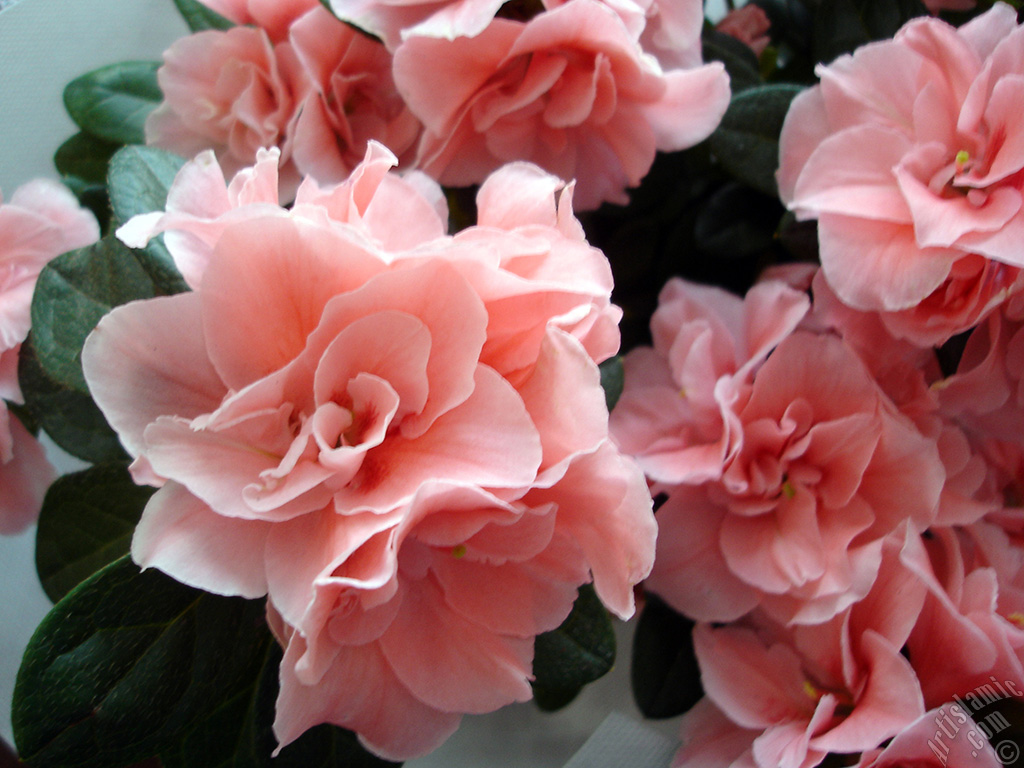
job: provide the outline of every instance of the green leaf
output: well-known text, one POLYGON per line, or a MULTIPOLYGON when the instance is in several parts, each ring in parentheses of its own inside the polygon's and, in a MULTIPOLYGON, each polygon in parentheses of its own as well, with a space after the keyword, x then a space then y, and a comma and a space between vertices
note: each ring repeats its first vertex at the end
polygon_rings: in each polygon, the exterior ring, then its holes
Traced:
MULTIPOLYGON (((122 224, 137 215, 165 210, 168 191, 177 173, 185 163, 184 158, 155 147, 129 146, 118 151, 110 161, 108 183, 111 205, 115 221, 122 224)), ((189 290, 165 245, 161 236, 152 240, 144 249, 136 251, 137 257, 163 293, 170 294, 189 290)))
POLYGON ((624 386, 624 370, 621 356, 616 356, 601 363, 599 367, 601 379, 601 385, 604 390, 606 402, 609 412, 613 410, 621 396, 624 386))
POLYGON ((155 76, 160 62, 122 62, 94 70, 71 81, 64 89, 64 104, 71 118, 80 129, 102 140, 119 144, 144 143, 144 126, 147 116, 163 99, 155 76))
POLYGON ((235 24, 196 0, 174 0, 175 5, 191 31, 196 32, 206 30, 224 30, 232 28, 235 24))
POLYGON ((152 277, 140 262, 137 251, 129 249, 109 234, 97 243, 62 255, 48 263, 39 276, 33 297, 31 316, 35 347, 39 361, 47 375, 57 383, 84 393, 88 391, 81 365, 81 351, 85 339, 104 314, 114 307, 132 300, 153 297, 160 292, 152 277))
POLYGON ((699 212, 695 221, 694 235, 704 251, 723 260, 739 259, 770 248, 774 242, 776 230, 785 210, 776 198, 768 198, 748 186, 735 182, 729 182, 713 192, 699 212))
POLYGON ((555 630, 536 636, 533 671, 536 679, 532 683, 536 702, 541 708, 555 709, 568 704, 583 686, 605 675, 614 665, 616 649, 614 633, 608 614, 591 585, 584 585, 580 590, 572 611, 563 624, 555 630))
POLYGON ((66 176, 60 179, 77 197, 81 205, 89 209, 96 217, 102 231, 108 231, 111 214, 107 192, 105 183, 101 184, 92 183, 75 176, 66 176))
POLYGON ((720 32, 708 26, 702 34, 703 58, 705 62, 716 60, 724 64, 730 79, 730 88, 734 94, 751 87, 762 84, 759 60, 750 47, 732 36, 720 32))
POLYGON ((107 180, 110 191, 111 203, 117 221, 122 224, 134 216, 155 211, 163 211, 166 205, 167 193, 176 175, 186 160, 170 152, 153 147, 130 146, 121 149, 111 158, 107 180))
POLYGON ((144 507, 155 489, 134 484, 125 464, 103 464, 58 478, 48 491, 41 510, 36 541, 36 565, 43 588, 52 601, 58 602, 74 587, 98 570, 128 553, 133 532, 144 507))
POLYGON ((778 139, 791 101, 804 88, 794 85, 774 84, 755 87, 734 95, 720 125, 710 138, 711 148, 725 169, 737 179, 772 197, 778 196, 775 174, 778 167, 778 139))
POLYGON ((829 63, 842 54, 851 53, 857 48, 871 41, 889 39, 907 22, 914 17, 928 15, 928 11, 920 0, 821 0, 815 14, 813 34, 815 59, 820 62, 829 63))
POLYGON ((263 602, 215 596, 184 586, 154 570, 142 572, 125 556, 76 587, 46 616, 29 642, 15 685, 12 718, 19 755, 34 768, 99 768, 129 764, 173 747, 190 731, 252 685, 264 662, 271 637, 265 623, 263 602))
POLYGON ((164 768, 325 768, 383 768, 400 765, 377 758, 365 750, 351 732, 326 724, 315 727, 284 748, 276 758, 269 757, 277 745, 271 730, 278 690, 278 668, 283 654, 275 642, 268 648, 262 669, 247 688, 221 706, 187 732, 175 748, 161 752, 160 758, 164 768))
POLYGON ((634 637, 631 672, 633 694, 638 707, 645 716, 651 718, 665 718, 679 715, 689 710, 703 695, 699 669, 693 650, 692 636, 693 622, 675 611, 655 595, 647 593, 646 603, 638 621, 634 637))
POLYGON ((94 185, 106 185, 107 167, 111 157, 118 148, 117 144, 101 140, 81 131, 72 136, 58 148, 54 156, 54 164, 59 173, 66 176, 72 176, 94 185))
POLYGON ((19 384, 26 401, 25 406, 33 417, 58 446, 74 456, 89 462, 125 462, 129 460, 117 437, 92 399, 88 394, 59 383, 48 377, 37 360, 32 334, 22 345, 19 357, 19 384))

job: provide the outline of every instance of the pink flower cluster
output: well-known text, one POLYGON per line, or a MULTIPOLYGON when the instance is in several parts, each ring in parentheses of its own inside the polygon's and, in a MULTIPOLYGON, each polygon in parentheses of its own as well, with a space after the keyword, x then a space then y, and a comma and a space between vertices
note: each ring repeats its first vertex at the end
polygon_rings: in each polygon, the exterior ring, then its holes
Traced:
POLYGON ((707 698, 683 719, 684 746, 676 765, 810 768, 836 752, 874 754, 894 735, 928 730, 921 716, 994 681, 1013 684, 1024 699, 1024 509, 1020 507, 1024 441, 1024 306, 1012 301, 972 333, 956 373, 944 377, 934 352, 889 336, 877 313, 861 313, 838 302, 820 272, 813 277, 814 304, 788 284, 807 280, 801 275, 779 273, 755 286, 744 299, 675 279, 666 287, 651 325, 655 344, 626 355, 626 388, 611 420, 613 437, 625 452, 636 454, 656 493, 668 497, 658 511, 659 530, 655 566, 645 585, 695 622, 694 644, 707 698))
POLYGON ((775 268, 742 298, 675 279, 664 288, 651 323, 653 345, 627 354, 625 391, 610 421, 614 440, 641 463, 655 494, 662 494, 656 564, 646 586, 696 622, 693 638, 706 698, 685 717, 677 766, 809 768, 838 753, 861 766, 1000 765, 978 712, 998 698, 1024 699, 1024 302, 1021 288, 1024 157, 1017 106, 1024 77, 1024 31, 1011 8, 1000 5, 957 30, 932 17, 911 22, 891 41, 872 44, 819 70, 821 84, 796 98, 783 131, 779 187, 798 216, 818 218, 822 266, 775 268), (935 348, 968 331, 961 355, 956 344, 935 348))
POLYGON ((99 238, 99 227, 93 215, 79 205, 73 194, 60 183, 39 178, 19 187, 6 204, 0 196, 0 399, 0 535, 17 533, 31 524, 38 514, 43 497, 55 475, 40 444, 8 410, 7 403, 24 403, 18 380, 18 354, 31 326, 31 300, 38 276, 48 262, 62 253, 91 244, 99 238))
POLYGON ((706 138, 718 124, 730 100, 728 78, 721 63, 701 64, 700 39, 703 11, 700 0, 676 2, 581 0, 554 0, 527 13, 498 13, 502 3, 491 0, 452 0, 448 2, 376 2, 372 0, 335 0, 330 6, 340 18, 383 39, 383 45, 335 19, 315 0, 275 3, 264 0, 211 0, 210 7, 246 27, 196 33, 169 48, 158 76, 165 100, 147 122, 147 141, 190 157, 210 147, 230 174, 253 162, 259 147, 279 146, 282 153, 282 180, 286 193, 293 191, 301 175, 313 175, 323 182, 338 182, 350 172, 371 138, 388 146, 407 167, 418 167, 446 186, 477 185, 506 162, 530 161, 561 178, 576 180, 576 207, 591 209, 605 201, 626 202, 625 188, 638 185, 653 163, 656 152, 685 149, 706 138))
POLYGON ((290 210, 277 205, 277 150, 227 183, 211 151, 184 166, 169 192, 168 211, 130 221, 119 234, 133 244, 161 232, 195 291, 128 304, 107 315, 86 342, 82 363, 93 395, 133 458, 135 479, 159 486, 134 534, 132 557, 185 583, 220 594, 268 598, 268 621, 284 650, 274 730, 282 746, 322 721, 350 728, 376 754, 399 760, 429 752, 455 730, 463 713, 480 713, 529 698, 534 638, 566 619, 580 585, 591 581, 604 604, 622 618, 633 613, 633 588, 652 568, 656 528, 641 470, 612 445, 597 363, 617 352, 619 309, 610 303, 611 273, 603 254, 587 244, 572 209, 573 189, 534 166, 514 163, 488 178, 478 192, 478 224, 447 236, 447 209, 439 186, 422 174, 394 175, 395 155, 371 142, 364 162, 339 186, 303 182, 290 210))

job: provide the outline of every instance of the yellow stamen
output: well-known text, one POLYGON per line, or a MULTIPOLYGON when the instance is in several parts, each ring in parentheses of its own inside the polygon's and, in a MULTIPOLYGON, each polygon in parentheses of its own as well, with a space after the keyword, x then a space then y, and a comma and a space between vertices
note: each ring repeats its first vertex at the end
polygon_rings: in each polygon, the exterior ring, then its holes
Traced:
POLYGON ((784 496, 788 499, 792 499, 796 496, 796 491, 792 484, 787 480, 782 484, 781 490, 784 496))
POLYGON ((955 162, 959 171, 970 159, 970 154, 965 150, 959 150, 955 157, 955 162))
POLYGON ((1015 612, 1010 614, 1006 617, 1009 621, 1015 624, 1020 628, 1024 629, 1024 614, 1019 612, 1015 612))
POLYGON ((463 544, 460 544, 453 547, 451 553, 454 558, 460 559, 466 555, 467 551, 467 547, 463 544))
POLYGON ((813 700, 818 701, 824 693, 815 687, 811 680, 805 680, 803 683, 803 690, 806 695, 813 700))

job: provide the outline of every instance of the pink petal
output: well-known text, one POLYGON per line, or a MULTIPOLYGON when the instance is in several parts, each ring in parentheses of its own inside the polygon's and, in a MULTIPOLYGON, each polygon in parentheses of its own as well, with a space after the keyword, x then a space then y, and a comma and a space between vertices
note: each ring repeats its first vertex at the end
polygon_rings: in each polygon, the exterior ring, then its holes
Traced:
POLYGON ((591 569, 597 594, 608 609, 624 619, 632 615, 634 608, 633 586, 649 574, 653 563, 657 526, 651 511, 653 503, 641 472, 632 461, 621 455, 606 441, 595 452, 574 457, 563 475, 551 488, 534 490, 523 499, 532 504, 553 502, 558 505, 558 526, 579 544, 591 569))
MULTIPOLYGON (((533 561, 492 564, 470 560, 470 555, 457 559, 449 554, 438 554, 433 568, 450 610, 494 633, 526 638, 557 628, 568 615, 577 596, 577 583, 553 579, 551 573, 535 565, 533 561)), ((550 520, 553 529, 554 515, 549 515, 550 520)))
POLYGON ((551 328, 543 340, 537 362, 531 375, 518 389, 534 423, 539 432, 544 453, 542 467, 547 468, 578 452, 590 450, 608 436, 607 408, 598 369, 581 345, 572 336, 551 328))
POLYGON ((93 397, 131 455, 137 456, 145 452, 144 429, 161 415, 173 414, 187 419, 217 410, 227 388, 210 364, 201 326, 198 295, 187 293, 132 303, 117 308, 103 318, 87 339, 82 354, 83 369, 93 397))
POLYGON ((665 74, 667 90, 659 100, 641 107, 644 117, 649 123, 654 132, 656 148, 660 151, 675 151, 693 146, 706 138, 717 128, 728 106, 731 94, 728 77, 720 62, 711 62, 702 66, 691 69, 672 70, 665 74))
POLYGON ((5 404, 0 403, 0 433, 7 432, 10 439, 10 451, 2 451, 5 455, 0 458, 0 535, 12 535, 23 531, 36 521, 46 492, 56 476, 56 471, 48 460, 43 446, 27 431, 18 418, 11 415, 5 404))
POLYGON ((736 620, 758 605, 758 595, 755 589, 739 579, 727 566, 720 549, 719 537, 723 511, 711 502, 703 491, 691 486, 683 485, 674 489, 657 514, 659 529, 656 558, 651 575, 645 583, 647 588, 664 598, 673 608, 698 621, 728 622, 736 620))
POLYGON ((384 266, 375 258, 353 242, 297 219, 265 218, 231 226, 222 234, 201 285, 203 322, 211 360, 228 385, 237 390, 283 367, 301 353, 311 332, 319 324, 325 305, 334 295, 355 289, 384 266))
POLYGON ((428 430, 437 417, 465 400, 473 390, 474 376, 482 345, 486 337, 487 313, 475 291, 451 266, 439 260, 382 274, 347 294, 338 296, 325 308, 320 326, 308 339, 308 355, 315 360, 343 328, 363 317, 391 310, 414 316, 427 327, 431 338, 430 357, 426 366, 429 389, 426 403, 418 414, 407 416, 402 422, 401 433, 404 438, 414 438, 428 430))
POLYGON ((885 126, 867 124, 855 126, 831 135, 820 143, 808 159, 797 179, 790 206, 803 216, 808 217, 827 212, 888 222, 911 223, 911 214, 893 177, 893 169, 910 148, 910 142, 901 132, 885 126))
POLYGON ((361 318, 345 328, 327 347, 319 361, 314 380, 315 401, 319 404, 334 400, 341 402, 348 396, 348 383, 359 374, 371 374, 388 383, 400 400, 400 408, 395 418, 400 420, 409 414, 421 412, 427 400, 428 388, 427 370, 432 343, 431 334, 422 321, 415 317, 398 311, 388 310, 361 318))
POLYGON ((439 711, 416 697, 399 680, 377 644, 352 647, 343 651, 319 684, 307 686, 298 682, 292 670, 296 660, 305 652, 300 634, 294 633, 281 664, 281 686, 275 709, 274 732, 282 748, 310 728, 326 721, 357 732, 362 743, 375 754, 386 759, 401 761, 424 755, 436 748, 456 730, 461 719, 461 714, 439 711))
POLYGON ((264 547, 271 525, 264 522, 229 518, 218 514, 179 484, 169 481, 151 498, 135 531, 132 542, 132 558, 143 568, 155 567, 183 583, 217 594, 256 598, 267 594, 267 585, 264 569, 264 547))
POLYGON ((808 721, 813 710, 813 703, 802 688, 805 677, 798 657, 789 647, 779 644, 766 648, 752 631, 733 626, 713 629, 708 624, 697 624, 693 637, 695 653, 700 664, 703 685, 707 696, 735 723, 745 728, 764 728, 789 721, 808 721))
POLYGON ((489 712, 514 701, 525 701, 533 697, 529 682, 533 653, 533 637, 515 638, 495 634, 478 624, 463 618, 447 607, 441 589, 430 578, 408 584, 402 610, 380 641, 381 649, 400 680, 422 701, 440 710, 473 713, 489 712))
POLYGON ((417 488, 428 480, 470 483, 487 487, 516 487, 533 483, 541 458, 540 439, 517 393, 491 369, 480 366, 475 377, 476 387, 465 402, 437 418, 427 431, 412 440, 396 434, 367 454, 359 473, 349 485, 336 493, 335 498, 340 509, 369 508, 389 508, 410 498, 417 488))
POLYGON ((878 634, 868 630, 859 640, 867 669, 867 678, 862 692, 858 695, 853 711, 837 726, 811 740, 811 748, 829 752, 856 752, 876 746, 905 728, 924 712, 924 704, 916 673, 899 651, 878 634))
MULTIPOLYGON (((268 535, 265 555, 267 579, 274 604, 288 624, 312 630, 306 610, 312 611, 314 599, 323 600, 318 594, 320 590, 337 592, 346 588, 371 589, 370 583, 355 584, 353 580, 333 577, 335 570, 372 538, 397 524, 397 514, 366 514, 340 515, 331 506, 318 511, 275 524, 268 535)), ((333 601, 328 599, 328 611, 333 607, 333 601)), ((394 573, 395 564, 391 562, 390 569, 394 573)))
POLYGON ((911 226, 875 220, 824 213, 819 219, 822 270, 831 287, 845 303, 857 309, 898 310, 914 306, 943 283, 960 252, 934 248, 918 249, 911 226), (885 280, 879 280, 879 275, 885 275, 885 280))

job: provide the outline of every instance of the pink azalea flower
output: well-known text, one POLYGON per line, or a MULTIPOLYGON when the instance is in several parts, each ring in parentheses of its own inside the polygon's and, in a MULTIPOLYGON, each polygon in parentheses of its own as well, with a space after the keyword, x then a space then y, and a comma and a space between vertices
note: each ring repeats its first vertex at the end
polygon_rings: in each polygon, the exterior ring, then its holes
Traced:
POLYGON ((759 56, 769 44, 770 40, 768 34, 771 25, 767 14, 757 5, 749 4, 729 12, 716 27, 718 31, 733 37, 750 47, 755 54, 759 56))
MULTIPOLYGON (((718 718, 719 726, 707 734, 683 726, 690 739, 685 748, 692 754, 704 752, 717 740, 718 765, 726 765, 722 748, 729 744, 728 753, 738 765, 752 764, 766 768, 811 768, 830 753, 854 753, 874 748, 911 724, 925 711, 915 671, 900 652, 923 600, 924 586, 898 561, 896 546, 888 545, 878 580, 866 598, 824 623, 786 628, 754 615, 746 621, 716 628, 699 623, 694 631, 694 645, 707 698, 737 727, 730 728, 718 718)), ((707 710, 697 714, 707 718, 707 710)))
MULTIPOLYGON (((703 1, 699 0, 600 0, 618 15, 634 38, 638 41, 645 52, 655 57, 664 70, 698 68, 703 62, 702 56, 701 35, 705 21, 703 1)), ((550 10, 573 0, 544 0, 544 7, 550 10)))
MULTIPOLYGON (((975 322, 997 302, 1021 288, 1020 268, 1024 263, 1019 245, 1024 232, 1024 147, 1017 108, 1024 95, 1024 65, 1019 54, 1024 29, 1017 26, 1014 10, 999 2, 991 10, 958 29, 930 17, 909 22, 892 40, 869 44, 819 70, 821 84, 799 95, 792 105, 781 135, 778 181, 782 199, 801 219, 818 218, 822 270, 840 299, 860 309, 910 313, 919 304, 931 313, 962 316, 961 324, 975 322)), ((927 318, 912 318, 913 326, 927 325, 927 318)))
POLYGON ((907 520, 919 531, 934 521, 946 474, 935 442, 921 434, 887 397, 852 350, 836 337, 797 331, 782 341, 755 375, 749 399, 735 408, 737 446, 724 465, 720 478, 694 488, 668 487, 669 499, 659 512, 660 530, 657 563, 648 584, 676 608, 701 620, 727 622, 758 604, 781 622, 823 622, 864 596, 876 578, 883 539, 907 520), (699 591, 688 587, 699 581, 708 585, 699 591), (704 581, 709 571, 723 577, 704 581))
POLYGON ((635 348, 624 358, 625 388, 611 418, 612 433, 622 449, 635 457, 651 480, 665 484, 693 483, 719 478, 736 445, 738 427, 732 409, 749 395, 750 380, 775 346, 794 330, 811 306, 806 295, 774 280, 754 285, 745 300, 718 288, 702 286, 676 278, 669 281, 659 295, 659 306, 651 320, 653 348, 635 348))
POLYGON ((909 657, 920 679, 926 705, 935 706, 991 683, 992 679, 1020 681, 1024 675, 1024 554, 1019 541, 1012 544, 1004 529, 985 519, 966 528, 936 528, 925 541, 918 536, 909 536, 900 557, 928 588, 928 596, 908 643, 909 657))
POLYGON ((587 245, 581 226, 572 213, 572 187, 528 164, 509 164, 494 174, 479 189, 477 227, 447 239, 448 206, 437 183, 416 172, 399 175, 387 172, 398 162, 392 152, 371 141, 363 161, 344 183, 322 186, 309 177, 300 186, 290 212, 277 205, 277 150, 261 151, 257 165, 239 172, 228 185, 212 153, 202 153, 180 170, 168 193, 167 210, 134 217, 117 231, 126 244, 141 248, 154 236, 164 231, 167 247, 190 287, 198 288, 214 247, 227 226, 268 216, 295 217, 339 229, 345 237, 356 237, 385 264, 399 259, 446 258, 471 282, 488 307, 489 331, 483 359, 511 379, 523 373, 534 362, 547 326, 552 323, 575 336, 596 360, 605 360, 618 350, 620 309, 611 304, 612 274, 603 253, 587 245), (542 300, 551 314, 538 316, 533 307, 542 300), (404 222, 404 227, 394 227, 396 218, 404 222))
POLYGON ((363 158, 369 140, 380 141, 400 158, 411 154, 422 127, 408 109, 395 87, 391 74, 392 58, 384 46, 349 26, 336 21, 325 8, 318 6, 295 21, 288 30, 290 43, 312 87, 297 109, 298 115, 293 130, 293 158, 300 173, 314 176, 321 182, 339 182, 345 179, 363 158))
POLYGON ((705 139, 718 124, 729 100, 728 78, 719 62, 688 70, 662 71, 642 50, 617 13, 597 0, 575 0, 524 22, 496 19, 477 36, 449 40, 417 35, 408 37, 395 52, 394 77, 400 93, 425 126, 416 165, 445 185, 463 186, 478 183, 502 163, 528 159, 559 177, 577 180, 576 203, 583 209, 596 208, 602 201, 626 202, 625 187, 637 186, 650 167, 657 151, 681 150, 705 139))
MULTIPOLYGON (((91 244, 99 238, 99 227, 92 214, 80 206, 69 190, 59 183, 39 178, 17 189, 6 204, 0 196, 0 345, 0 398, 15 403, 24 403, 17 376, 18 353, 31 325, 30 309, 32 296, 38 276, 48 262, 62 253, 91 244)), ((0 402, 0 534, 12 534, 24 529, 36 519, 46 490, 54 477, 54 472, 38 442, 7 409, 6 402, 0 402)))
POLYGON ((292 130, 297 109, 310 87, 291 48, 286 45, 274 45, 263 29, 254 27, 235 27, 226 31, 208 30, 181 38, 164 52, 163 65, 156 75, 165 100, 146 118, 146 142, 190 158, 205 149, 213 149, 223 167, 231 174, 253 163, 260 147, 280 146, 286 164, 283 182, 286 189, 294 190, 300 178, 291 161, 292 130))
MULTIPOLYGON (((354 730, 371 750, 390 759, 406 759, 432 750, 456 728, 461 716, 528 699, 534 637, 565 620, 580 585, 591 580, 604 603, 623 618, 633 613, 633 586, 651 570, 655 530, 650 498, 640 470, 611 445, 597 362, 616 349, 607 342, 610 286, 571 213, 570 191, 535 168, 512 167, 483 184, 478 202, 481 223, 452 238, 443 234, 436 187, 413 205, 418 183, 387 176, 387 151, 373 145, 349 181, 334 189, 305 185, 293 210, 270 215, 224 204, 223 179, 200 193, 240 218, 230 224, 168 213, 168 224, 207 234, 213 242, 196 292, 129 304, 108 314, 87 342, 82 363, 96 400, 134 458, 137 474, 161 486, 144 512, 132 543, 135 561, 215 593, 268 597, 268 621, 285 650, 274 732, 283 746, 317 723, 332 722, 354 730), (405 234, 384 234, 384 213, 392 202, 390 228, 405 234), (407 241, 408 231, 427 236, 419 245, 407 241)), ((198 166, 178 179, 212 179, 198 166)))
MULTIPOLYGON (((269 25, 198 33, 181 39, 166 51, 158 76, 165 100, 146 121, 147 142, 189 157, 212 148, 226 171, 233 174, 254 162, 260 149, 277 146, 281 152, 281 186, 290 202, 302 174, 313 175, 325 183, 345 180, 362 158, 371 139, 383 142, 399 155, 411 155, 421 127, 397 93, 391 75, 391 57, 383 45, 339 21, 316 2, 271 7, 252 0, 253 21, 269 25)), ((234 16, 250 18, 244 2, 234 16)))

